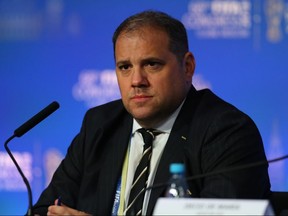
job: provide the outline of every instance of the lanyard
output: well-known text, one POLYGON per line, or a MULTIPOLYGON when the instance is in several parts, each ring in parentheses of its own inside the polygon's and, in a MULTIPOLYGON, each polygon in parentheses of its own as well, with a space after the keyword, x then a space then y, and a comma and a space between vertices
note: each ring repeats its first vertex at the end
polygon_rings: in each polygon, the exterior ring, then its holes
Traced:
POLYGON ((127 176, 128 168, 128 162, 129 148, 126 154, 122 170, 122 174, 117 183, 117 187, 115 195, 114 202, 112 210, 112 215, 114 216, 119 215, 123 215, 124 210, 125 192, 127 176))

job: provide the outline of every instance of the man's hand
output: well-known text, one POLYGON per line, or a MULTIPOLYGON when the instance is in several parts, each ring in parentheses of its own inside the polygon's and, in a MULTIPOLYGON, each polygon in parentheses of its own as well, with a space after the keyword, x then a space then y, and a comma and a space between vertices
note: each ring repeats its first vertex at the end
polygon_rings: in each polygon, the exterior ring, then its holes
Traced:
POLYGON ((82 216, 86 216, 91 215, 84 212, 80 211, 79 211, 75 209, 70 208, 64 205, 65 204, 57 205, 58 201, 58 199, 56 199, 54 203, 54 205, 49 206, 47 215, 49 216, 56 215, 68 215, 75 216, 73 215, 82 216))

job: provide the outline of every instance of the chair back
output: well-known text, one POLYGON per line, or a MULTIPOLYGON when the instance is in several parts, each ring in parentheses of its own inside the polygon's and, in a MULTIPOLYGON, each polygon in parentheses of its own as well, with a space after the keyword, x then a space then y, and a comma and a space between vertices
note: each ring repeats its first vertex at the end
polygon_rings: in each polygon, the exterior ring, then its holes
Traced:
POLYGON ((276 216, 282 216, 286 215, 288 216, 288 192, 280 191, 272 191, 270 199, 270 201, 276 216))

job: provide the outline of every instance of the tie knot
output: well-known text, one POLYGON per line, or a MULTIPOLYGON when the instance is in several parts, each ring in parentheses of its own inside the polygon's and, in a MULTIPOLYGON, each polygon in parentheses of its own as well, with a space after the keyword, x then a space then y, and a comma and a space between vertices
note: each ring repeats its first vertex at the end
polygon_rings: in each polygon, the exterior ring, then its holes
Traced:
POLYGON ((145 144, 144 149, 148 148, 148 147, 152 146, 153 141, 155 137, 156 136, 161 133, 161 132, 154 129, 148 128, 150 129, 141 128, 137 130, 139 131, 137 132, 140 132, 143 138, 145 144))

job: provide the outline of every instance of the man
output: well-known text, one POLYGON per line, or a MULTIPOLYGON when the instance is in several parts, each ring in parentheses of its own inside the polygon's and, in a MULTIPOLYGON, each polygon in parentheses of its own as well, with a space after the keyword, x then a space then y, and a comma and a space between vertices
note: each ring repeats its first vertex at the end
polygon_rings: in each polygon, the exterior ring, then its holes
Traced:
MULTIPOLYGON (((122 99, 93 108, 86 113, 81 130, 72 142, 64 159, 56 171, 50 184, 40 197, 34 208, 35 213, 46 214, 48 207, 48 215, 84 215, 137 214, 128 210, 130 203, 129 196, 134 184, 133 178, 137 165, 141 159, 143 143, 139 128, 154 128, 161 134, 156 134, 153 143, 148 185, 168 182, 169 176, 169 164, 176 162, 184 163, 186 167, 186 175, 190 176, 207 173, 225 168, 267 160, 260 135, 254 123, 248 116, 229 104, 220 99, 209 90, 196 91, 191 83, 195 67, 194 55, 189 51, 186 31, 182 23, 164 13, 152 11, 145 11, 128 18, 116 29, 113 38, 116 73, 122 99), (63 204, 57 206, 58 196, 62 197, 63 204)), ((236 198, 268 198, 270 191, 270 184, 266 165, 240 171, 224 173, 188 182, 190 192, 192 197, 236 198)), ((145 196, 139 214, 151 215, 157 199, 164 194, 165 186, 145 191, 145 196)))

